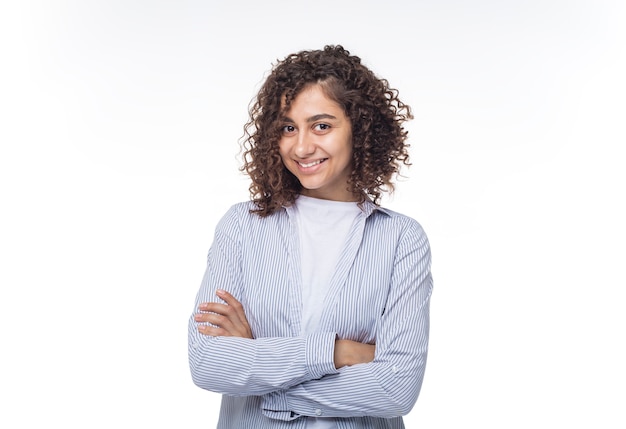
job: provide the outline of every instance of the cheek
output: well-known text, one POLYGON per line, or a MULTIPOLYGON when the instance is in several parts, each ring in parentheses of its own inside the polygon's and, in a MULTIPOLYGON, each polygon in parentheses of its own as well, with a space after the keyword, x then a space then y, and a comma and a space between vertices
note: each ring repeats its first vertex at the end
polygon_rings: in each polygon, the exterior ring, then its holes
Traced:
POLYGON ((345 145, 342 150, 344 159, 348 161, 349 162, 351 162, 353 157, 353 148, 351 142, 350 143, 345 145))
POLYGON ((341 150, 344 156, 345 157, 350 159, 352 158, 353 146, 352 138, 351 134, 346 134, 342 140, 341 150))
POLYGON ((289 157, 287 147, 286 145, 279 142, 279 153, 281 157, 283 164, 284 165, 288 167, 288 163, 289 157))

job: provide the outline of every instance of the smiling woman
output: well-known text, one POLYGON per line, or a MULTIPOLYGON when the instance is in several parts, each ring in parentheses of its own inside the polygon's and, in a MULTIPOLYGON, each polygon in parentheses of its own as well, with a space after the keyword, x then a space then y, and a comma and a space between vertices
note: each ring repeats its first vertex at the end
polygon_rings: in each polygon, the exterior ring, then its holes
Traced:
POLYGON ((302 186, 301 194, 322 199, 340 201, 359 201, 359 195, 351 193, 347 185, 352 169, 352 156, 351 125, 342 108, 337 103, 326 96, 321 85, 315 84, 306 88, 294 99, 284 120, 285 124, 279 145, 281 158, 285 166, 298 180, 302 186))
POLYGON ((302 124, 293 123, 296 119, 307 122, 307 128, 320 134, 329 127, 339 126, 345 131, 349 128, 351 152, 351 165, 346 184, 350 198, 362 202, 369 198, 378 204, 383 191, 393 189, 392 178, 398 171, 400 164, 408 165, 407 136, 403 123, 412 117, 410 108, 399 99, 397 90, 390 88, 387 80, 379 78, 361 63, 360 58, 350 54, 340 46, 327 46, 324 50, 306 51, 290 55, 276 65, 261 88, 250 112, 250 120, 246 126, 245 159, 243 168, 252 180, 250 190, 259 215, 265 216, 295 201, 296 196, 306 192, 291 168, 284 163, 284 153, 279 150, 286 146, 287 137, 296 132, 304 140, 302 124), (321 120, 320 115, 335 116, 335 123, 321 120), (317 109, 330 109, 327 111, 313 111, 312 101, 318 104, 317 109), (310 116, 296 118, 291 116, 305 113, 310 116), (309 120, 318 126, 312 129, 309 120))
POLYGON ((189 360, 193 380, 199 387, 223 394, 218 428, 404 428, 402 417, 412 409, 422 385, 428 348, 430 295, 433 287, 428 239, 417 221, 378 206, 382 191, 393 189, 392 178, 401 163, 408 164, 407 135, 401 124, 412 116, 385 80, 377 78, 361 61, 340 46, 327 46, 323 50, 298 52, 277 64, 258 94, 246 130, 244 169, 251 177, 251 201, 233 205, 217 226, 214 241, 209 251, 207 267, 189 323, 189 360))

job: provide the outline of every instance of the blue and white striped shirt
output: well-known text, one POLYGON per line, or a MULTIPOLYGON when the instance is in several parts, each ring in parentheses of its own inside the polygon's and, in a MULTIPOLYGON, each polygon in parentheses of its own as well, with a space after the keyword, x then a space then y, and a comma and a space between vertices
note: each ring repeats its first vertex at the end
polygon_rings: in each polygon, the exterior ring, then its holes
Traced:
POLYGON ((430 269, 430 248, 424 231, 415 220, 366 202, 348 237, 329 287, 317 332, 301 337, 302 296, 298 235, 291 206, 264 218, 250 213, 252 202, 235 204, 219 222, 208 256, 207 268, 196 299, 196 310, 199 303, 219 300, 214 293, 219 288, 226 289, 242 303, 255 339, 232 337, 211 337, 200 334, 192 314, 189 323, 189 363, 194 383, 202 388, 223 394, 218 429, 251 428, 304 428, 306 416, 336 418, 337 428, 404 428, 401 417, 411 410, 420 391, 426 363, 429 325, 429 303, 433 285, 430 269), (374 362, 335 369, 333 355, 335 338, 347 339, 376 345, 374 362))

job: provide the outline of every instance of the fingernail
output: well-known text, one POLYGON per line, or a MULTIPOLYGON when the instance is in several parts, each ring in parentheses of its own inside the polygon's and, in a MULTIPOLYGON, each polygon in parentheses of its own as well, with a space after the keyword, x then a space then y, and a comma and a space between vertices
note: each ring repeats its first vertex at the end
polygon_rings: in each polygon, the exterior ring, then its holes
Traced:
POLYGON ((217 289, 216 294, 219 296, 221 296, 225 294, 227 292, 221 289, 217 289))

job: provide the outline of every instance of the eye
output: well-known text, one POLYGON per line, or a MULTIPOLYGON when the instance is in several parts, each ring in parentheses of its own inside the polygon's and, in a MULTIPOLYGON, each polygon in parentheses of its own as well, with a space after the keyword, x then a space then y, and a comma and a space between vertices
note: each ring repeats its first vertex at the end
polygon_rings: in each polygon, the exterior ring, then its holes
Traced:
POLYGON ((324 123, 314 124, 314 130, 319 132, 323 132, 328 130, 332 127, 328 124, 324 123))
POLYGON ((286 125, 282 127, 282 133, 286 135, 290 135, 294 133, 295 133, 296 129, 295 126, 291 125, 286 125))

